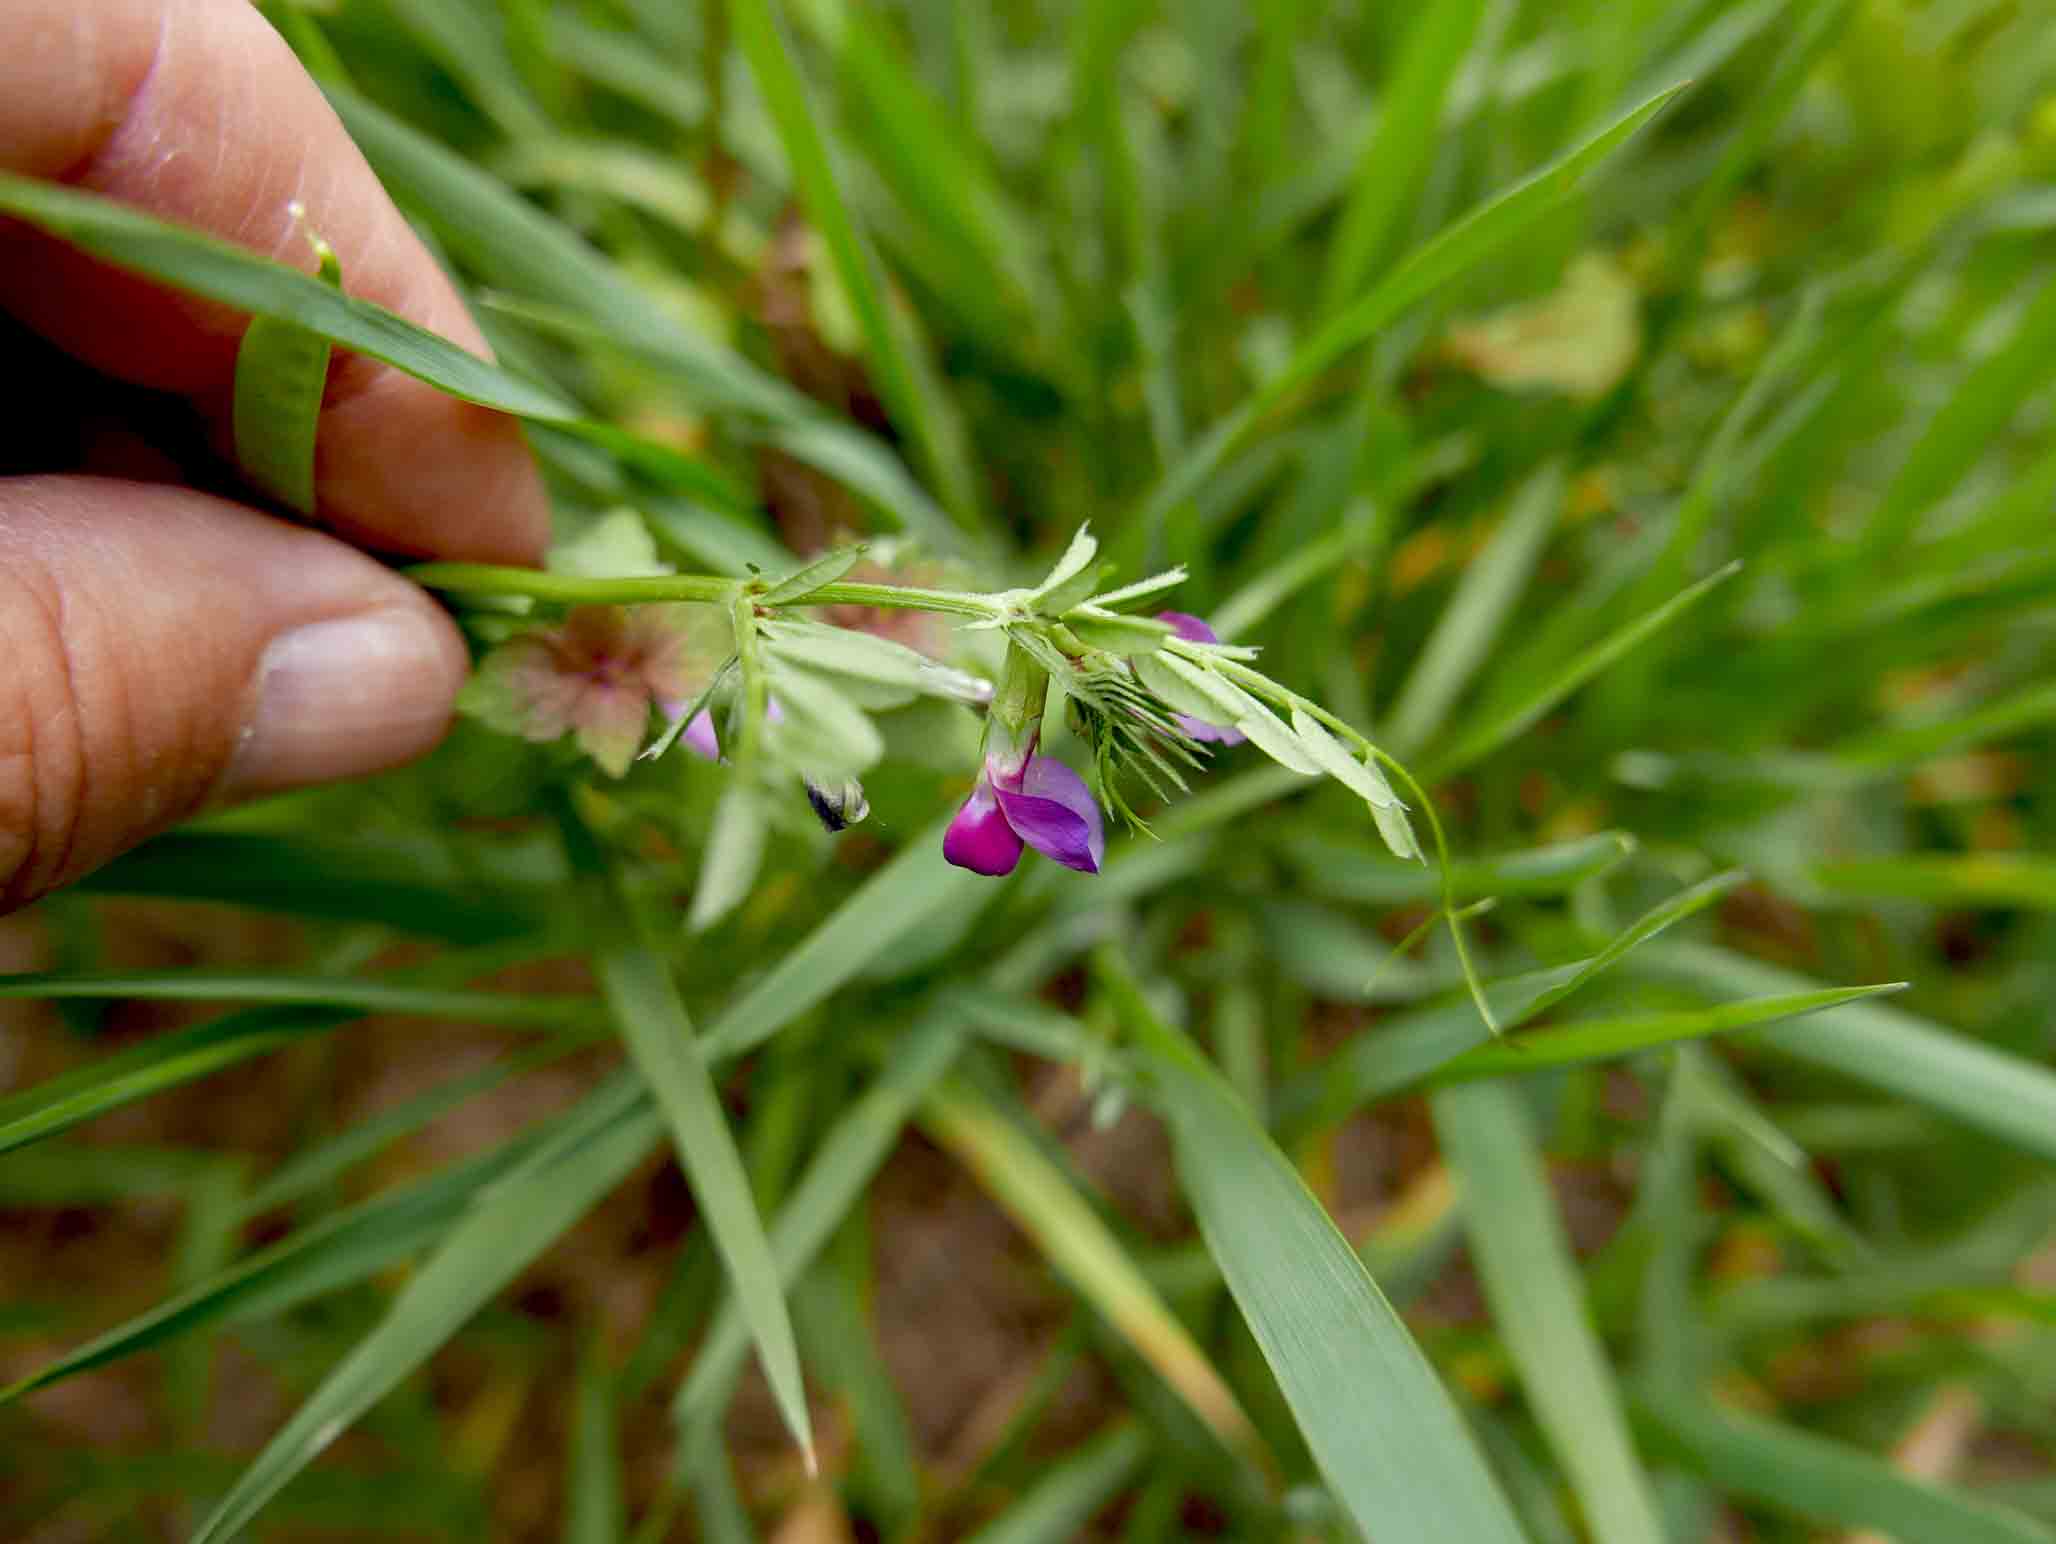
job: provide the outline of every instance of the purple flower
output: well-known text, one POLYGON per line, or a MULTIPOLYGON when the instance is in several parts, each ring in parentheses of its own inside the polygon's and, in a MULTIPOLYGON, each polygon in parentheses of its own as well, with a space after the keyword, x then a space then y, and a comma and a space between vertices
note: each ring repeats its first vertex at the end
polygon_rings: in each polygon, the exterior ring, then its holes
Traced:
POLYGON ((703 707, 688 724, 682 736, 683 741, 691 750, 710 761, 719 761, 720 753, 717 733, 710 710, 703 707))
MULTIPOLYGON (((1246 737, 1239 731, 1232 728, 1212 725, 1187 714, 1175 714, 1174 718, 1181 730, 1192 740, 1217 742, 1226 745, 1243 743, 1246 737)), ((1165 611, 1157 614, 1157 619, 1170 625, 1179 637, 1190 642, 1213 644, 1219 642, 1218 636, 1209 624, 1199 617, 1176 611, 1165 611)))
POLYGON ((988 758, 984 774, 946 831, 943 854, 951 864, 994 877, 1012 872, 1027 845, 1073 870, 1097 874, 1104 858, 1105 837, 1100 810, 1083 778, 1056 758, 1032 755, 1016 775, 1009 777, 988 758))
POLYGON ((647 730, 651 706, 676 713, 693 695, 701 670, 691 650, 678 608, 662 605, 637 607, 591 606, 576 608, 559 623, 532 628, 499 645, 486 656, 464 699, 467 709, 492 726, 542 743, 572 732, 579 747, 612 776, 627 771, 647 730))
MULTIPOLYGON (((688 723, 681 737, 688 748, 705 759, 718 762, 722 755, 716 726, 710 709, 702 708, 688 723)), ((768 723, 781 723, 784 717, 781 704, 774 698, 767 701, 765 718, 768 723)), ((667 705, 666 712, 675 718, 675 713, 682 710, 682 706, 674 708, 667 705)))

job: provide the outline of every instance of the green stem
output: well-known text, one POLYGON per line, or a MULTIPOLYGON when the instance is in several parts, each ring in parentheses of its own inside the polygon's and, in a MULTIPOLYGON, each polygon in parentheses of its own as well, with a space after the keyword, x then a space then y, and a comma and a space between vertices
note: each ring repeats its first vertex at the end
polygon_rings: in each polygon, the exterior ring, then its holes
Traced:
POLYGON ((1358 739, 1412 794, 1429 823, 1441 870, 1442 907, 1469 992, 1485 1026, 1496 1037, 1501 1033, 1500 1026, 1485 996, 1482 983, 1471 958, 1457 907, 1453 875, 1453 863, 1441 822, 1432 801, 1409 771, 1395 758, 1357 735, 1358 739))
POLYGON ((1016 776, 1035 752, 1049 688, 1049 672, 1021 647, 1010 640, 988 714, 983 749, 983 762, 1003 776, 1016 776))
POLYGON ((573 605, 683 602, 728 603, 740 587, 740 581, 713 576, 673 575, 620 578, 595 578, 542 572, 538 570, 464 563, 431 563, 403 569, 405 576, 428 588, 480 595, 519 596, 573 605))
POLYGON ((768 679, 764 668, 754 600, 748 593, 737 591, 731 600, 731 614, 737 662, 742 676, 745 709, 741 740, 735 756, 735 765, 745 775, 753 768, 769 704, 768 679))
POLYGON ((839 582, 824 586, 807 595, 800 604, 811 606, 838 604, 864 605, 884 608, 911 609, 959 615, 983 619, 999 615, 1003 609, 984 596, 879 584, 839 582))
MULTIPOLYGON (((1400 762, 1332 712, 1276 683, 1262 673, 1212 652, 1201 657, 1225 676, 1282 705, 1299 708, 1387 768, 1413 798, 1429 824, 1441 872, 1442 914, 1447 920, 1466 986, 1485 1025, 1497 1037, 1501 1028, 1488 1003, 1462 928, 1453 879, 1453 862, 1444 831, 1434 804, 1410 771, 1400 762)), ((1194 653, 1189 647, 1181 652, 1194 653)))
MULTIPOLYGON (((564 604, 593 605, 691 602, 728 604, 746 582, 717 576, 673 575, 608 578, 554 574, 532 569, 461 563, 428 563, 404 569, 405 576, 428 588, 467 594, 521 596, 564 604)), ((866 583, 835 583, 814 590, 798 601, 779 604, 811 607, 838 604, 927 611, 984 619, 1000 615, 1002 608, 986 597, 955 592, 866 583)))

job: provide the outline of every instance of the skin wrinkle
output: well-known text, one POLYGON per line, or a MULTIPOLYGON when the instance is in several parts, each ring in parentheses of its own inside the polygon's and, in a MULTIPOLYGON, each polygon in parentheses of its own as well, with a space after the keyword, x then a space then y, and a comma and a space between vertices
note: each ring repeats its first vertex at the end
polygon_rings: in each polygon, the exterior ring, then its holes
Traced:
MULTIPOLYGON (((49 476, 0 481, 0 910, 68 881, 211 798, 378 770, 422 753, 440 733, 466 665, 461 642, 440 610, 372 560, 243 506, 177 488, 181 467, 165 458, 139 466, 129 457, 126 480, 49 476), (302 643, 303 690, 274 704, 257 679, 268 647, 304 626, 376 613, 411 613, 415 647, 401 634, 335 632, 336 639, 393 637, 391 690, 346 678, 351 659, 302 643), (260 699, 271 749, 239 774, 231 758, 260 699)), ((19 48, 0 54, 0 167, 90 190, 311 270, 317 265, 289 206, 304 203, 310 224, 337 247, 350 289, 484 354, 484 341, 456 291, 392 206, 325 100, 274 32, 244 0, 4 0, 19 48)), ((530 562, 540 555, 549 511, 514 421, 443 395, 377 362, 339 354, 326 392, 316 455, 323 524, 377 548, 456 558, 530 562)), ((153 285, 16 222, 0 221, 0 303, 87 370, 188 399, 225 447, 232 441, 232 376, 243 316, 153 285)), ((81 398, 79 443, 124 439, 116 420, 133 396, 117 389, 104 409, 81 398)))
POLYGON ((9 716, 25 738, 20 753, 4 758, 21 764, 26 786, 18 797, 0 800, 0 826, 14 848, 0 872, 0 911, 11 909, 62 873, 76 847, 86 807, 81 797, 87 786, 85 737, 73 693, 74 661, 64 628, 64 599, 46 571, 31 563, 8 563, 0 572, 17 598, 0 607, 0 617, 26 619, 38 636, 20 641, 13 657, 45 663, 46 668, 18 673, 22 701, 9 716))
MULTIPOLYGON (((337 249, 348 289, 490 358, 482 335, 449 282, 391 205, 336 117, 276 34, 242 0, 155 0, 146 20, 143 0, 90 0, 99 28, 67 47, 99 49, 98 70, 122 77, 125 94, 111 114, 89 105, 67 145, 98 141, 96 152, 73 164, 70 181, 183 223, 197 225, 310 273, 317 263, 288 209, 296 200, 306 206, 308 223, 337 249)), ((325 389, 316 464, 320 522, 357 543, 411 555, 534 561, 547 537, 547 512, 528 452, 511 422, 487 409, 453 401, 384 364, 339 350, 325 389)), ((216 455, 233 455, 231 369, 245 319, 231 310, 176 295, 16 238, 0 257, 18 276, 0 289, 28 321, 96 367, 156 389, 182 392, 203 409, 216 455), (48 276, 40 293, 18 277, 40 269, 48 276)), ((30 171, 50 172, 47 156, 30 171)))
MULTIPOLYGON (((462 643, 437 608, 377 564, 318 533, 291 527, 197 493, 103 480, 51 477, 0 480, 0 658, 10 667, 0 671, 0 909, 11 908, 104 862, 129 845, 215 798, 262 693, 263 662, 272 643, 303 626, 405 611, 442 634, 440 657, 409 664, 390 694, 341 693, 338 753, 351 772, 375 770, 352 747, 386 745, 394 762, 420 754, 438 737, 465 665, 462 643)), ((303 722, 297 732, 318 748, 320 730, 303 722)), ((301 751, 303 765, 320 765, 319 754, 301 751)))

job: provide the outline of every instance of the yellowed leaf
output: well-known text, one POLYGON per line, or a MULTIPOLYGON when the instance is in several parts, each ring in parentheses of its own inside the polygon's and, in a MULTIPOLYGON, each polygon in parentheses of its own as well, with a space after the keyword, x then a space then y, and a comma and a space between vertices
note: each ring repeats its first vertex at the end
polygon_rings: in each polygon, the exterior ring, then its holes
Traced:
POLYGON ((1562 392, 1580 400, 1595 400, 1616 386, 1632 365, 1641 345, 1639 296, 1631 279, 1611 255, 1587 252, 1572 263, 1560 288, 1547 295, 1450 328, 1446 343, 1448 354, 1491 384, 1509 390, 1539 389, 1562 392))

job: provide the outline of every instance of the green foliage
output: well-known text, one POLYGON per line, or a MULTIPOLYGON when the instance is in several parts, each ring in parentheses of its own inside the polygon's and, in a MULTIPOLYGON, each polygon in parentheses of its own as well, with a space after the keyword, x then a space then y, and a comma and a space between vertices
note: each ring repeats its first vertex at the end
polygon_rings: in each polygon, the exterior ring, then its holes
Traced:
POLYGON ((1948 1541, 2051 1539, 2056 1361, 2046 1275, 2056 1137, 2056 563, 2050 560, 2056 24, 2044 3, 1737 0, 1686 5, 947 3, 942 0, 273 0, 265 5, 490 331, 490 364, 315 276, 62 187, 0 176, 0 211, 132 271, 255 315, 239 371, 235 449, 252 482, 300 508, 327 351, 351 350, 526 421, 559 521, 546 571, 420 564, 478 651, 470 718, 419 768, 207 817, 113 863, 43 910, 54 968, 0 979, 0 1005, 188 1004, 178 1026, 118 1045, 32 1028, 34 1078, 0 1096, 0 1212, 152 1218, 164 1278, 70 1295, 26 1273, 0 1305, 0 1518, 95 1536, 118 1511, 219 1540, 269 1528, 486 1537, 509 1442, 551 1440, 552 1517, 576 1540, 827 1535, 859 1517, 885 1538, 1182 1538, 1195 1519, 1247 1540, 1810 1539, 1821 1526, 1948 1541), (1092 877, 1032 857, 1004 880, 945 864, 942 834, 1004 734, 1090 773, 1103 807, 1135 818, 1092 877), (290 962, 135 969, 116 945, 136 902, 291 929, 290 962), (336 1093, 394 1017, 459 1054, 369 1114, 336 1093), (230 1374, 268 1379, 267 1440, 231 1463, 198 1440, 230 1374), (143 1404, 157 1453, 70 1440, 51 1411, 86 1393, 143 1404), (681 1221, 624 1247, 606 1231, 655 1163, 678 1166, 681 1221), (631 706, 534 675, 573 645, 636 664, 631 706), (908 1280, 927 1280, 915 1338, 992 1372, 971 1391, 905 1354, 908 1280), (568 1260, 595 1261, 609 1289, 562 1292, 564 1323, 520 1306, 568 1260), (207 1114, 233 1083, 295 1112, 252 1136, 207 1114), (1212 620, 1216 644, 1155 619, 1166 607, 1212 620))

